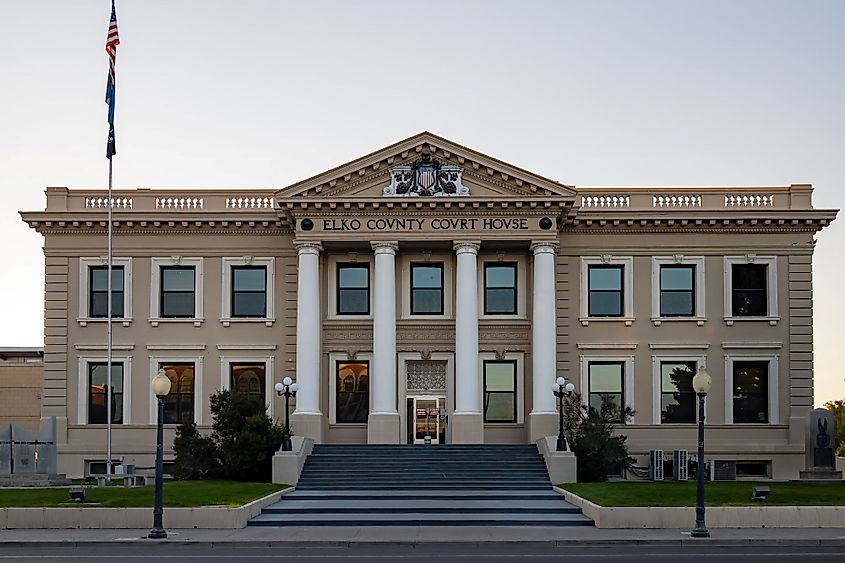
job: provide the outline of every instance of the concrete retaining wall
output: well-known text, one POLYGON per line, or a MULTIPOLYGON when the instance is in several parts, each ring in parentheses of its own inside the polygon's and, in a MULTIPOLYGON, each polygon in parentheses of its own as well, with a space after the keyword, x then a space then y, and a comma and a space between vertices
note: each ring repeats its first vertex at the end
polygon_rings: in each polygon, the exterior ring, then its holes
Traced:
MULTIPOLYGON (((33 508, 11 507, 0 509, 0 529, 73 529, 77 528, 106 529, 146 528, 151 527, 153 516, 152 508, 97 508, 93 507, 49 508, 33 508)), ((166 529, 192 528, 211 529, 239 529, 245 527, 248 520, 260 514, 263 508, 280 500, 282 496, 294 490, 290 487, 284 490, 277 492, 237 508, 216 507, 164 508, 163 523, 166 529)))
MULTIPOLYGON (((830 528, 834 527, 845 528, 845 506, 751 506, 747 507, 706 507, 706 523, 708 528, 830 528)), ((600 506, 561 488, 555 486, 555 490, 563 495, 567 501, 581 508, 584 514, 593 519, 597 528, 634 528, 667 529, 688 527, 693 528, 695 521, 695 507, 606 507, 600 506)))

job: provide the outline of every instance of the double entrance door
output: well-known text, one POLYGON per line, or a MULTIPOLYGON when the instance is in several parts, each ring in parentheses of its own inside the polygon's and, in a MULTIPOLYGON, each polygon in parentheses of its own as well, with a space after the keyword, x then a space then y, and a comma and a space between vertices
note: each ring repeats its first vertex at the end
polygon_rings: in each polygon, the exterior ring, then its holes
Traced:
POLYGON ((407 398, 407 418, 409 422, 408 443, 415 444, 425 444, 428 440, 432 444, 445 444, 447 423, 446 412, 446 399, 442 396, 427 395, 425 396, 411 396, 407 398))

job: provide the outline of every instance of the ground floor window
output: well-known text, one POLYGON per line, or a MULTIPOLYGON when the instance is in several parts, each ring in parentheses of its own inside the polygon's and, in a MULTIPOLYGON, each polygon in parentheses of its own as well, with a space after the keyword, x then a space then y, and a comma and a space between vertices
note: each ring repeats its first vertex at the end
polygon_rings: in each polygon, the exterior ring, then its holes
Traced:
POLYGON ((231 391, 253 398, 261 404, 266 406, 268 402, 266 395, 266 363, 232 363, 230 366, 230 387, 231 391))
POLYGON ((589 362, 588 369, 588 403, 590 408, 595 410, 596 414, 602 414, 603 405, 607 405, 604 414, 608 421, 623 423, 623 393, 625 375, 624 370, 625 366, 624 362, 601 362, 589 362))
POLYGON ((336 423, 367 423, 369 411, 369 379, 368 374, 369 362, 365 361, 348 362, 339 360, 336 364, 336 423))
POLYGON ((195 367, 194 363, 159 363, 159 369, 163 370, 171 383, 171 389, 164 399, 164 424, 178 424, 194 420, 194 401, 195 367))
POLYGON ((769 361, 733 361, 733 423, 769 423, 769 361))
POLYGON ((511 360, 501 361, 490 361, 483 362, 484 378, 484 422, 495 423, 515 423, 517 411, 516 392, 516 361, 511 360))
POLYGON ((113 362, 111 368, 111 378, 108 377, 108 366, 106 362, 88 363, 88 424, 107 424, 108 414, 107 397, 111 396, 111 423, 116 424, 123 424, 123 391, 124 387, 123 376, 123 364, 119 362, 113 362))
POLYGON ((664 361, 660 363, 661 389, 661 423, 695 423, 697 419, 696 414, 696 395, 692 386, 692 379, 698 367, 695 361, 664 361))

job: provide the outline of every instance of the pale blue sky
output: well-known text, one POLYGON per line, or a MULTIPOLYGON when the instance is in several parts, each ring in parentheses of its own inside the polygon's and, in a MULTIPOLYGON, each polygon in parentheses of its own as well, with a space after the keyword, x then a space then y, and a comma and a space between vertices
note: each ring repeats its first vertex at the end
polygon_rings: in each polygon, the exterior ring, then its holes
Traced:
MULTIPOLYGON (((845 1, 715 1, 567 2, 511 1, 349 2, 118 0, 119 27, 116 187, 282 187, 425 129, 535 172, 575 185, 778 185, 812 182, 816 207, 844 208, 845 136, 845 1)), ((0 186, 3 196, 0 227, 5 253, 0 290, 6 301, 0 325, 0 345, 42 345, 42 238, 21 223, 16 211, 44 209, 44 186, 106 187, 104 88, 107 64, 104 47, 109 7, 108 0, 25 1, 0 0, 0 186)), ((815 258, 816 402, 845 395, 845 370, 835 361, 845 306, 841 292, 845 215, 820 234, 815 258)))

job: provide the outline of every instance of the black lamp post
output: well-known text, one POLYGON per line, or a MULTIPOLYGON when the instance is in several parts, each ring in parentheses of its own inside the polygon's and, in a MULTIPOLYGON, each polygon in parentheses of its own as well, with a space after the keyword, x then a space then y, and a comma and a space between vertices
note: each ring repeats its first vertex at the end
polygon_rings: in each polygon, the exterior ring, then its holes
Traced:
POLYGON ((281 451, 292 451, 292 446, 289 419, 289 402, 291 397, 295 397, 298 390, 298 384, 293 382, 290 377, 284 377, 283 382, 275 384, 275 390, 279 396, 285 396, 285 417, 282 440, 281 451))
POLYGON ((553 384, 553 390, 554 394, 558 399, 559 421, 559 433, 558 433, 556 449, 558 451, 568 451, 564 431, 564 420, 563 422, 564 409, 563 400, 565 396, 571 394, 574 390, 574 386, 571 382, 567 384, 563 377, 558 377, 553 384))
POLYGON ((162 518, 163 512, 163 432, 164 406, 164 399, 171 389, 171 382, 162 368, 157 374, 152 380, 151 387, 157 401, 157 434, 156 457, 155 492, 153 526, 147 537, 153 539, 163 539, 167 537, 167 533, 163 526, 162 518))
POLYGON ((705 398, 712 385, 712 378, 703 367, 700 367, 692 382, 693 388, 697 395, 699 404, 698 423, 697 487, 696 519, 695 526, 691 533, 691 537, 711 537, 705 523, 704 486, 704 430, 705 408, 705 398))

